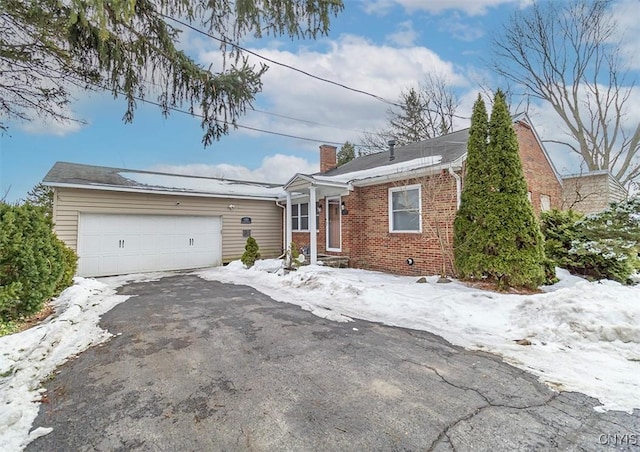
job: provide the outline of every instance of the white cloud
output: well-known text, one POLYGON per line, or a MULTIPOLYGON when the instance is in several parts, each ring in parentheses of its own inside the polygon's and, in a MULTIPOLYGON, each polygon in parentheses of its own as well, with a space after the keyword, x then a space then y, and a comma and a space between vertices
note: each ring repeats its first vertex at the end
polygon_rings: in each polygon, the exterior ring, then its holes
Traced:
POLYGON ((484 31, 481 27, 477 27, 463 21, 460 12, 454 12, 450 17, 444 18, 440 21, 440 31, 446 31, 456 38, 468 42, 474 41, 484 36, 484 31))
MULTIPOLYGON (((447 10, 454 10, 461 11, 470 16, 487 14, 489 8, 493 8, 505 4, 516 4, 523 8, 533 3, 533 0, 427 0, 395 0, 396 4, 400 5, 410 12, 420 10, 429 12, 435 14, 439 14, 447 10)), ((368 14, 373 14, 384 15, 393 7, 393 3, 389 0, 370 0, 365 3, 363 10, 368 14)))
MULTIPOLYGON (((29 121, 19 123, 18 127, 23 131, 30 134, 39 135, 44 135, 65 136, 79 131, 84 125, 82 122, 65 119, 58 120, 51 118, 37 116, 29 121)), ((70 113, 63 113, 64 115, 68 115, 70 113)))
POLYGON ((385 40, 390 43, 402 47, 409 47, 414 45, 419 35, 414 29, 411 21, 406 21, 398 24, 398 30, 394 33, 390 34, 385 37, 385 40))
POLYGON ((153 166, 147 170, 173 174, 188 175, 222 178, 236 180, 277 183, 283 183, 289 180, 293 174, 299 173, 308 174, 319 172, 319 166, 317 162, 311 162, 306 159, 290 155, 276 154, 264 158, 260 167, 252 169, 241 165, 219 164, 215 165, 202 163, 198 164, 176 165, 161 164, 153 166))
MULTIPOLYGON (((239 121, 243 125, 299 136, 317 139, 319 143, 290 142, 297 150, 317 151, 317 145, 326 142, 343 143, 347 140, 357 144, 363 130, 377 129, 387 123, 387 110, 393 106, 361 93, 356 93, 334 85, 320 81, 286 68, 272 64, 263 78, 264 88, 257 98, 256 108, 331 126, 327 127, 314 124, 293 121, 257 113, 250 113, 239 121)), ((420 83, 428 72, 443 76, 451 86, 467 89, 469 83, 454 64, 445 60, 426 47, 415 46, 399 48, 386 45, 379 46, 361 37, 344 35, 333 41, 324 41, 327 45, 326 50, 317 51, 302 47, 295 52, 269 48, 252 50, 276 61, 302 69, 311 74, 371 93, 394 102, 398 100, 402 90, 420 83)), ((214 50, 201 56, 202 62, 208 64, 218 59, 218 52, 214 50)), ((263 136, 240 129, 238 133, 263 136)))
POLYGON ((640 12, 638 0, 621 0, 613 4, 611 11, 613 18, 618 24, 617 29, 619 33, 615 36, 615 40, 621 40, 621 50, 622 56, 626 64, 633 70, 640 70, 640 61, 637 57, 640 52, 640 12))

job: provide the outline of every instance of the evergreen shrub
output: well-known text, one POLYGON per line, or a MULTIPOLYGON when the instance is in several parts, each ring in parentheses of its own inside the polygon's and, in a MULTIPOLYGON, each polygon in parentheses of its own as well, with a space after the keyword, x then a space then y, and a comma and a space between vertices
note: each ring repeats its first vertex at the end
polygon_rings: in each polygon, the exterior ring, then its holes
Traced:
POLYGON ((245 250, 241 257, 241 262, 248 268, 252 267, 255 263, 256 260, 260 259, 259 247, 255 238, 250 236, 247 239, 245 246, 245 250))
POLYGON ((56 236, 52 227, 52 222, 43 208, 28 204, 17 206, 0 203, 0 320, 7 322, 37 313, 46 301, 58 294, 71 283, 75 268, 76 257, 74 252, 66 247, 56 236))
POLYGON ((584 217, 572 211, 552 211, 543 213, 541 217, 547 255, 557 266, 567 269, 572 273, 595 279, 610 279, 623 283, 629 283, 632 274, 640 270, 640 260, 637 255, 640 250, 640 199, 633 199, 611 204, 609 208, 602 212, 584 217))

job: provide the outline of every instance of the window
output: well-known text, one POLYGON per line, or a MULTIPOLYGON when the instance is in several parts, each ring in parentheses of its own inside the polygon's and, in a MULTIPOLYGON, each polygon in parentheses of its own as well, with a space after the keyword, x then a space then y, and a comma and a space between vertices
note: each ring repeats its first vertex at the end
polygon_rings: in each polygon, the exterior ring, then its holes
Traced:
POLYGON ((542 194, 540 197, 540 205, 541 211, 549 211, 551 208, 551 200, 549 195, 542 194))
MULTIPOLYGON (((309 203, 300 203, 298 204, 292 204, 292 231, 309 231, 309 203)), ((316 214, 316 224, 317 230, 319 227, 319 216, 320 215, 316 214)))
POLYGON ((412 185, 404 187, 389 188, 389 218, 390 232, 421 232, 422 223, 421 220, 421 189, 420 185, 412 185))

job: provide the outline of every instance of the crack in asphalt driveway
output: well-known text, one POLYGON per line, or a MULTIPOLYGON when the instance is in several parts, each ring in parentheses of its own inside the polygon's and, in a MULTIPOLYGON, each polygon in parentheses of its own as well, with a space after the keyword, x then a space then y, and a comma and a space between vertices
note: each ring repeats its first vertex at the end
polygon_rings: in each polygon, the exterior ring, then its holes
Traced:
POLYGON ((190 274, 176 274, 153 282, 135 283, 122 287, 120 293, 133 296, 104 315, 100 324, 116 335, 111 341, 86 351, 60 368, 57 376, 46 384, 49 402, 42 405, 33 427, 53 427, 53 432, 30 443, 27 451, 201 450, 422 450, 445 451, 487 450, 496 451, 533 450, 637 450, 640 439, 640 412, 595 412, 597 401, 579 393, 556 393, 529 374, 502 362, 494 355, 462 349, 433 334, 361 321, 337 323, 318 318, 298 307, 277 302, 249 287, 206 281, 190 274))

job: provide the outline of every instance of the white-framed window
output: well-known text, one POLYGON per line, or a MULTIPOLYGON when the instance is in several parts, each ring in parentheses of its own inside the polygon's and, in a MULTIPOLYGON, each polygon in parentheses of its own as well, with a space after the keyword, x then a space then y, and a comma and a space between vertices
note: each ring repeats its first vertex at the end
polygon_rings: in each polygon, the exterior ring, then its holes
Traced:
POLYGON ((545 194, 541 194, 540 197, 540 207, 541 211, 547 211, 551 210, 551 200, 550 196, 545 194))
POLYGON ((389 228, 390 232, 402 232, 417 233, 422 232, 421 209, 421 184, 389 188, 389 228))
MULTIPOLYGON (((292 231, 303 232, 309 230, 309 203, 297 203, 292 205, 292 231)), ((316 224, 318 230, 319 228, 319 215, 320 214, 316 213, 316 224)))

